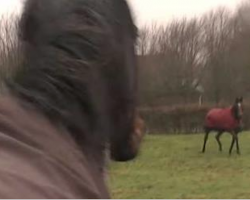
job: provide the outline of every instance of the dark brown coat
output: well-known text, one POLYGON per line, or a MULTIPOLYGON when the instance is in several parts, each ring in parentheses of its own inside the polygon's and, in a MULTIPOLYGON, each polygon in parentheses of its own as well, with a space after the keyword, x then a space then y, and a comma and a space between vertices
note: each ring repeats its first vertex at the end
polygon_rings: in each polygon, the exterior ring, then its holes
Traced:
POLYGON ((99 158, 94 156, 100 154, 96 148, 95 153, 91 153, 92 149, 85 154, 84 152, 79 150, 75 142, 63 128, 56 128, 42 115, 35 110, 27 109, 11 98, 7 97, 0 99, 0 198, 108 198, 109 195, 102 176, 102 165, 99 158))
POLYGON ((12 70, 2 75, 7 79, 2 80, 5 90, 0 96, 0 198, 108 198, 109 194, 104 181, 105 159, 105 147, 109 144, 111 158, 116 161, 127 161, 135 158, 139 150, 140 140, 134 134, 137 82, 137 72, 135 51, 136 31, 126 0, 26 0, 21 18, 17 23, 18 36, 2 48, 8 53, 2 64, 11 63, 4 67, 12 70))

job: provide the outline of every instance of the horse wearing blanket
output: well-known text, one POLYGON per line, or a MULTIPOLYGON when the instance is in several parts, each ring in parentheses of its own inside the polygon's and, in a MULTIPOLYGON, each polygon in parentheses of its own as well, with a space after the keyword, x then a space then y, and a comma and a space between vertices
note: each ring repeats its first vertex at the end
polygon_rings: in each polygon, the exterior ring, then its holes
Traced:
POLYGON ((237 153, 240 154, 239 144, 238 139, 238 134, 242 129, 242 119, 243 111, 242 106, 243 98, 241 97, 236 99, 234 104, 230 107, 222 109, 220 108, 215 108, 210 110, 207 114, 205 118, 205 135, 203 147, 202 151, 203 153, 205 152, 206 144, 208 137, 209 133, 212 131, 216 131, 217 133, 216 137, 215 137, 219 146, 219 150, 222 151, 222 145, 220 141, 220 139, 221 135, 225 132, 229 132, 232 136, 232 140, 231 145, 229 150, 229 154, 231 154, 234 145, 236 142, 237 153))

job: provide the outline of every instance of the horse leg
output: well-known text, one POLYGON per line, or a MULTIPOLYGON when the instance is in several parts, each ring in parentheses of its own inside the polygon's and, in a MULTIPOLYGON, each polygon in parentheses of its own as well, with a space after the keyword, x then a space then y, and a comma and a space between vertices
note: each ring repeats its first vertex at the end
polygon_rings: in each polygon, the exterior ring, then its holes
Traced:
POLYGON ((231 154, 234 144, 236 140, 235 134, 233 131, 232 136, 232 140, 231 145, 229 151, 230 156, 231 154))
POLYGON ((219 151, 222 151, 222 145, 220 141, 220 138, 223 133, 222 131, 219 131, 216 136, 217 137, 215 137, 219 146, 219 151))
POLYGON ((236 142, 237 154, 240 154, 239 144, 238 139, 238 134, 236 132, 236 137, 235 138, 236 142))
POLYGON ((209 131, 211 130, 205 129, 205 134, 203 147, 202 152, 203 154, 205 151, 206 145, 209 133, 211 132, 209 131))

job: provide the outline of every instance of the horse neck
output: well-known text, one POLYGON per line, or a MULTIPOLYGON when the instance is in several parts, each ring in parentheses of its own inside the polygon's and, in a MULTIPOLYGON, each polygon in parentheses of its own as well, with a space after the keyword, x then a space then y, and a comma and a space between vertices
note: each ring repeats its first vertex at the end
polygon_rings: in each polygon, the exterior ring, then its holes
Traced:
POLYGON ((232 105, 230 108, 232 115, 235 120, 240 121, 240 120, 237 116, 236 111, 237 107, 236 109, 236 105, 232 105))

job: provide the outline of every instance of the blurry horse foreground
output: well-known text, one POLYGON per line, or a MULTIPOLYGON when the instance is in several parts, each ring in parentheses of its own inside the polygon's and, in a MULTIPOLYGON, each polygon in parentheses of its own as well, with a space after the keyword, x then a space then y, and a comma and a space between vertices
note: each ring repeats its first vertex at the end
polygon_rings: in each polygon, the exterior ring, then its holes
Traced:
POLYGON ((123 0, 26 0, 21 18, 17 23, 18 38, 10 44, 8 40, 3 50, 5 57, 0 58, 1 69, 6 69, 7 62, 9 71, 2 72, 2 90, 0 100, 0 198, 109 198, 109 193, 103 177, 103 170, 105 170, 105 155, 107 143, 110 148, 111 158, 116 161, 127 161, 135 158, 138 153, 142 135, 134 125, 136 121, 136 106, 137 72, 134 45, 137 33, 127 3, 123 0))

